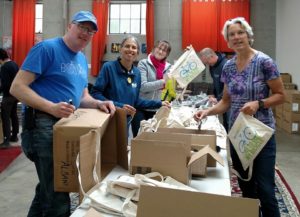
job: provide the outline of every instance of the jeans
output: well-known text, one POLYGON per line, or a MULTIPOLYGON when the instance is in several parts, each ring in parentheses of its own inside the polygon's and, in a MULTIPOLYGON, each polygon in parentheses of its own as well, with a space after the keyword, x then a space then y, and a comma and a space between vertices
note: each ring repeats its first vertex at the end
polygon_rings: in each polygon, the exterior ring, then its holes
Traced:
MULTIPOLYGON (((260 200, 261 208, 261 212, 263 217, 280 217, 280 214, 276 197, 275 196, 275 171, 276 149, 276 145, 275 136, 273 135, 255 159, 253 165, 253 171, 251 180, 247 182, 240 179, 237 180, 241 189, 243 197, 251 198, 255 198, 260 200)), ((242 165, 236 152, 231 144, 230 148, 233 165, 234 169, 238 171, 243 178, 247 178, 248 170, 244 171, 242 165)))
POLYGON ((1 115, 3 132, 4 140, 5 140, 9 141, 11 136, 16 137, 18 135, 19 131, 19 122, 17 112, 17 104, 18 102, 16 98, 12 96, 6 96, 8 97, 3 97, 1 104, 1 115))
POLYGON ((30 126, 28 117, 26 118, 26 113, 23 118, 23 130, 21 134, 22 140, 22 148, 24 153, 30 160, 34 162, 39 180, 35 190, 35 195, 28 214, 28 217, 65 217, 70 216, 70 202, 69 193, 61 192, 54 192, 54 180, 53 157, 53 146, 52 142, 53 138, 53 131, 52 126, 56 123, 58 119, 48 116, 35 114, 31 117, 34 118, 34 127, 30 126))

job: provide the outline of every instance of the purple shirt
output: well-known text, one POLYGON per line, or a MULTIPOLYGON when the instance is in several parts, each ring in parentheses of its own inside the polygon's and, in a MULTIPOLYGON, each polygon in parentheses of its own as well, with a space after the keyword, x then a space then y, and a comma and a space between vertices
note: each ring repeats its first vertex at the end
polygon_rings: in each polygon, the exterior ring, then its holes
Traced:
MULTIPOLYGON (((229 129, 231 128, 234 122, 238 115, 240 110, 246 102, 258 100, 268 98, 270 90, 267 81, 278 78, 280 74, 274 61, 267 55, 263 53, 258 51, 251 60, 250 62, 242 72, 238 72, 236 62, 236 56, 229 60, 224 66, 221 77, 221 81, 225 83, 228 89, 228 93, 231 99, 231 104, 230 108, 228 112, 229 122, 229 129)), ((258 110, 254 117, 261 121, 270 127, 275 129, 275 122, 271 108, 258 110)))

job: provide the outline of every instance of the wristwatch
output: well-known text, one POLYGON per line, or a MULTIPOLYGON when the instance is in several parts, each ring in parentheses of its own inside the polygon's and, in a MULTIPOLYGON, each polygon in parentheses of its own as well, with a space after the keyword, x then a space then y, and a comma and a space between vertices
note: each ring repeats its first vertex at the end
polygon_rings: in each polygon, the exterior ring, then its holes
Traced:
POLYGON ((260 100, 258 100, 259 110, 264 109, 264 101, 260 100))

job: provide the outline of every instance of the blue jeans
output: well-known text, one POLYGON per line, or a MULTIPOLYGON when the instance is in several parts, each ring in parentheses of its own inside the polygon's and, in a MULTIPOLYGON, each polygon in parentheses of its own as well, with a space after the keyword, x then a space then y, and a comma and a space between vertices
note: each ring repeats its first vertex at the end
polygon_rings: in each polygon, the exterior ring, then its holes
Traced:
MULTIPOLYGON (((241 189, 243 197, 259 199, 261 204, 261 211, 263 217, 280 217, 280 214, 276 197, 275 196, 275 171, 276 149, 276 145, 275 136, 273 135, 255 159, 253 165, 253 170, 252 177, 250 181, 246 182, 238 178, 238 182, 241 189)), ((238 156, 234 148, 231 143, 230 147, 233 166, 240 174, 243 178, 247 178, 248 170, 244 171, 238 156)))
POLYGON ((57 121, 57 119, 43 115, 33 115, 34 121, 34 127, 28 127, 29 123, 28 118, 23 117, 23 130, 21 134, 22 140, 22 147, 25 154, 30 160, 34 162, 39 180, 35 190, 35 195, 28 214, 28 217, 65 217, 70 216, 70 202, 69 193, 61 192, 54 192, 54 180, 53 157, 53 131, 52 127, 57 121))

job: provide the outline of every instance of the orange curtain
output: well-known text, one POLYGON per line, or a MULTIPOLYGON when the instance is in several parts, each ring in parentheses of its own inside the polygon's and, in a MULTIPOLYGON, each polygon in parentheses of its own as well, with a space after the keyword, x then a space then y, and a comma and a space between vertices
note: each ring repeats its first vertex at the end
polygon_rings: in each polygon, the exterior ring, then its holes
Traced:
POLYGON ((190 43, 191 45, 190 40, 191 42, 190 35, 190 2, 189 0, 183 0, 182 5, 182 49, 185 49, 190 43))
POLYGON ((146 37, 147 53, 150 54, 154 46, 154 0, 147 0, 146 5, 146 37))
POLYGON ((26 56, 30 49, 34 45, 35 31, 35 0, 13 0, 13 15, 12 48, 12 58, 20 67, 23 62, 26 56))
POLYGON ((215 0, 201 1, 187 0, 183 0, 182 11, 183 28, 182 39, 182 48, 184 49, 187 45, 191 44, 197 52, 203 48, 209 46, 213 49, 217 49, 217 30, 215 27, 217 24, 217 18, 216 14, 217 8, 217 3, 215 0))
POLYGON ((110 0, 94 0, 93 3, 93 14, 96 16, 97 20, 98 28, 98 32, 93 36, 92 43, 91 67, 91 75, 96 77, 98 74, 102 65, 102 61, 105 51, 107 32, 108 15, 109 5, 110 0))
POLYGON ((221 31, 225 21, 231 17, 242 16, 246 18, 249 22, 249 7, 249 0, 182 0, 182 49, 191 44, 197 52, 205 47, 209 47, 217 51, 228 51, 227 44, 224 40, 221 34, 221 31))
MULTIPOLYGON (((224 25, 227 20, 230 19, 237 17, 244 17, 250 24, 250 5, 249 0, 236 0, 232 1, 226 0, 222 0, 220 3, 220 12, 219 27, 218 32, 222 33, 221 32, 224 25)), ((222 34, 218 34, 219 39, 218 40, 219 44, 218 45, 218 50, 224 52, 232 52, 232 50, 228 48, 227 43, 224 39, 224 38, 222 34)))

